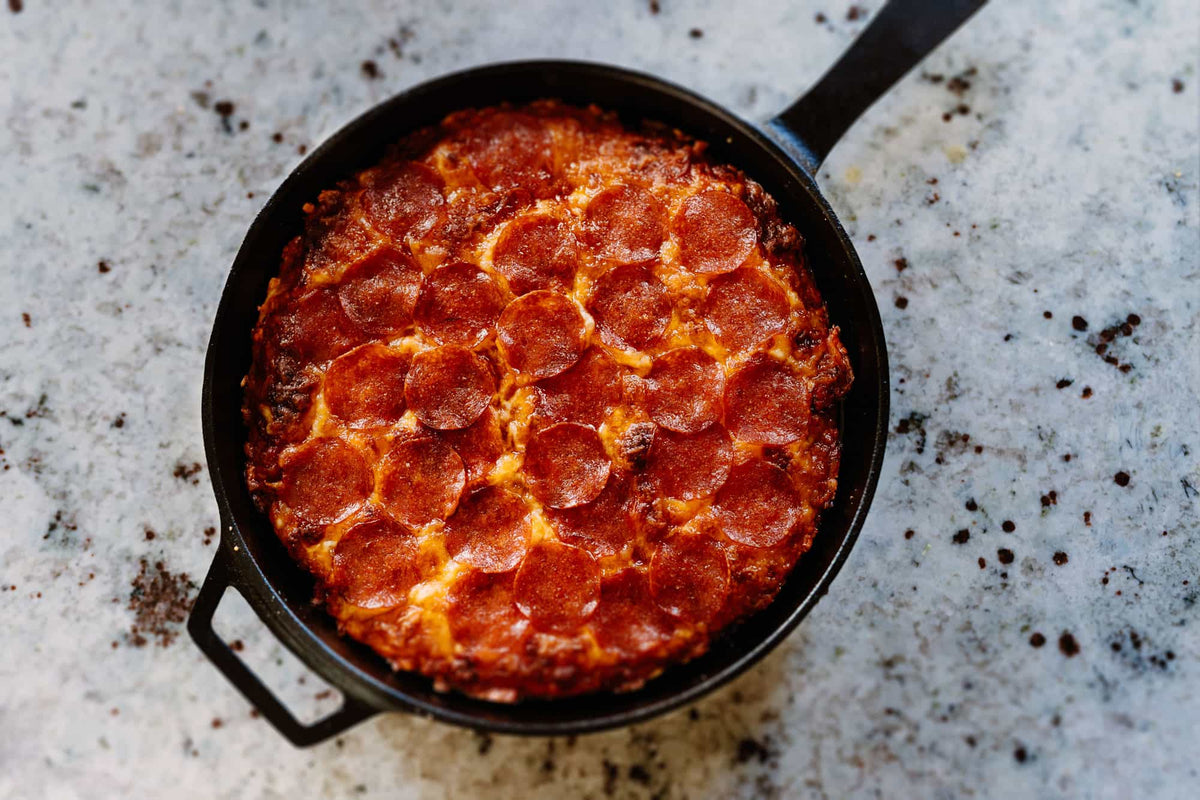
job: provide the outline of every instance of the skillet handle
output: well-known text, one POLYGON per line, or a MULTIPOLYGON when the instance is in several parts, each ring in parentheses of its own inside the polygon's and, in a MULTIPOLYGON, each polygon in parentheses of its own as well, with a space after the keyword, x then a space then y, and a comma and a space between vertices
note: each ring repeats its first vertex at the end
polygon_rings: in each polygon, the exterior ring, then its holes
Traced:
POLYGON ((987 0, 889 0, 837 63, 803 96, 768 122, 767 126, 810 175, 814 175, 833 146, 862 113, 983 5, 987 0))
POLYGON ((236 585, 236 569, 231 562, 232 557, 223 543, 214 559, 189 616, 187 627, 192 638, 209 659, 264 717, 296 747, 308 747, 337 735, 375 714, 377 710, 365 705, 345 694, 343 706, 337 711, 309 725, 301 723, 213 629, 212 619, 228 587, 236 585))

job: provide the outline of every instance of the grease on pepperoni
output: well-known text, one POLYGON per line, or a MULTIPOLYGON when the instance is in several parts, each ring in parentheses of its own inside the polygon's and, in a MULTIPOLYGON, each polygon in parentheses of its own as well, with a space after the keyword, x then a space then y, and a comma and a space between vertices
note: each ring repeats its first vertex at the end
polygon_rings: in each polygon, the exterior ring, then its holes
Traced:
POLYGON ((514 588, 515 601, 519 610, 530 619, 536 629, 550 633, 572 634, 587 620, 598 604, 600 592, 600 569, 594 558, 583 550, 547 539, 530 549, 517 573, 514 588))
POLYGON ((798 439, 806 432, 810 413, 809 393, 803 378, 788 365, 763 354, 753 357, 727 380, 725 394, 726 423, 731 433, 740 441, 771 445, 785 445, 798 439))
POLYGON ((413 314, 423 274, 409 256, 391 248, 383 248, 348 269, 343 276, 337 291, 341 306, 349 318, 370 335, 387 336, 405 333, 413 321, 413 314))
POLYGON ((447 551, 451 557, 485 572, 506 572, 516 567, 526 553, 530 532, 529 510, 522 498, 507 490, 494 485, 481 488, 462 500, 453 516, 448 518, 443 530, 447 551))
POLYGON ((547 197, 553 195, 554 185, 553 139, 550 132, 540 120, 530 115, 518 112, 501 111, 481 116, 473 121, 463 146, 463 152, 480 182, 488 189, 499 192, 511 189, 522 189, 530 192, 536 197, 547 197))
POLYGON ((485 359, 464 347, 449 345, 421 352, 414 356, 405 381, 405 396, 409 406, 424 425, 439 430, 461 429, 471 425, 489 405, 496 391, 495 379, 485 359))
POLYGON ((605 189, 591 199, 584 213, 583 227, 586 243, 601 257, 621 263, 632 263, 646 261, 656 256, 665 238, 666 211, 661 202, 645 189, 628 185, 620 185, 605 189))
POLYGON ((688 532, 676 532, 658 545, 651 559, 650 572, 650 591, 659 606, 674 616, 686 622, 698 623, 710 620, 718 613, 723 605, 729 589, 729 566, 725 553, 719 545, 706 535, 688 532))
POLYGON ((498 324, 498 340, 501 352, 508 363, 518 372, 536 379, 551 377, 563 372, 577 362, 587 346, 587 332, 585 320, 575 303, 564 296, 553 291, 539 290, 527 294, 511 302, 501 315, 498 324))
POLYGON ((490 334, 505 305, 504 294, 493 277, 472 264, 457 262, 439 267, 425 277, 418 296, 414 313, 417 322, 423 332, 443 344, 457 344, 472 348, 483 342, 490 334))
POLYGON ((754 216, 745 203, 731 193, 714 189, 702 192, 689 198, 676 215, 673 225, 675 235, 679 242, 681 266, 693 272, 709 274, 730 272, 744 263, 756 246, 757 236, 754 216))
POLYGON ((420 528, 434 521, 448 518, 457 507, 466 483, 465 469, 462 460, 451 446, 437 439, 423 436, 398 441, 379 463, 379 492, 382 503, 393 517, 412 528, 420 528))
POLYGON ((747 351, 770 338, 787 330, 790 313, 790 304, 784 290, 770 278, 754 268, 746 267, 718 277, 711 282, 702 309, 705 324, 724 346, 735 352, 747 351))
POLYGON ((628 477, 613 471, 599 496, 592 501, 572 508, 562 509, 549 508, 546 513, 561 541, 583 549, 597 557, 616 555, 624 550, 635 538, 637 531, 636 513, 637 505, 632 483, 628 477))
POLYGON ((804 515, 803 505, 784 470, 763 460, 755 459, 736 466, 717 495, 712 507, 712 514, 722 531, 733 541, 752 547, 770 547, 783 542, 804 515))
POLYGON ((722 367, 711 355, 696 347, 685 347, 672 350, 655 357, 651 371, 646 378, 647 392, 647 409, 651 418, 660 425, 673 431, 684 433, 697 432, 720 419, 724 389, 724 373, 722 367))
POLYGON ((366 344, 343 355, 331 363, 324 377, 324 399, 332 414, 353 428, 364 428, 388 425, 399 421, 406 409, 404 383, 411 359, 410 354, 378 344, 366 344))
POLYGON ((733 457, 733 447, 728 432, 719 424, 714 424, 696 433, 678 433, 661 427, 656 431, 647 457, 647 470, 665 496, 676 499, 691 500, 711 495, 719 489, 728 477, 733 457))
POLYGON ((599 603, 589 623, 596 640, 603 648, 634 656, 649 652, 670 638, 674 629, 674 622, 655 602, 650 592, 649 581, 643 572, 635 568, 626 568, 602 580, 599 603))
POLYGON ((343 519, 363 503, 372 492, 372 478, 367 462, 357 449, 340 439, 323 437, 309 440, 283 458, 280 498, 297 517, 307 523, 315 525, 328 525, 343 519))
POLYGON ((573 287, 578 258, 574 239, 567 224, 563 221, 547 215, 539 214, 519 218, 508 225, 497 240, 493 253, 493 267, 507 279, 514 294, 521 295, 535 290, 548 289, 568 291, 573 287))
POLYGON ((364 211, 369 221, 380 231, 400 242, 409 236, 419 239, 431 230, 443 213, 443 181, 438 173, 426 165, 416 162, 403 162, 380 171, 374 175, 363 195, 364 211))
POLYGON ((537 416, 552 422, 572 421, 599 427, 611 410, 621 402, 623 369, 602 347, 590 347, 573 366, 556 376, 541 380, 534 384, 537 416))
POLYGON ((448 617, 451 633, 456 641, 472 652, 485 651, 516 652, 529 629, 529 621, 519 613, 513 600, 514 573, 492 574, 474 571, 459 578, 448 591, 448 617))
POLYGON ((353 605, 370 609, 396 606, 406 603, 410 589, 421 581, 417 542, 412 533, 389 518, 377 517, 354 524, 338 541, 332 557, 333 565, 331 585, 340 590, 345 600, 353 605))
POLYGON ((303 359, 318 362, 329 360, 361 343, 362 339, 361 332, 343 310, 335 290, 329 287, 321 287, 306 293, 285 313, 280 321, 280 342, 283 348, 303 359))
POLYGON ((610 462, 597 431, 589 426, 568 422, 550 426, 533 434, 526 448, 523 470, 533 495, 551 508, 570 508, 590 501, 599 496, 609 476, 610 462))
POLYGON ((595 319, 602 340, 611 346, 638 349, 646 347, 659 339, 671 318, 672 306, 666 287, 656 278, 648 264, 620 266, 604 274, 597 282, 587 307, 595 319))
POLYGON ((455 430, 431 431, 432 435, 450 444, 464 461, 468 484, 475 484, 485 480, 498 460, 505 453, 505 444, 496 413, 489 406, 475 422, 465 428, 455 430))

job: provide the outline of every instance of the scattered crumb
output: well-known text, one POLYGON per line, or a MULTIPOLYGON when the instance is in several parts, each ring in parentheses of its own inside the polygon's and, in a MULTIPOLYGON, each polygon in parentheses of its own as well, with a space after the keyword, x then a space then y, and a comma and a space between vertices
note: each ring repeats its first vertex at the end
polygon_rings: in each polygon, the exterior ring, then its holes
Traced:
POLYGON ((1015 531, 1016 527, 1014 522, 1010 520, 1004 520, 1002 523, 1002 530, 1007 533, 1011 533, 1015 531))
POLYGON ((1066 564, 1069 560, 1068 554, 1062 551, 1056 551, 1053 556, 1053 561, 1055 565, 1061 566, 1066 564))
POLYGON ((970 539, 970 534, 968 529, 961 529, 956 532, 952 538, 952 541, 956 544, 965 544, 970 539))
POLYGON ((382 74, 376 62, 372 60, 364 60, 361 64, 360 68, 363 76, 370 80, 376 80, 382 77, 382 74))
POLYGON ((1045 644, 1046 640, 1045 636, 1039 632, 1034 632, 1031 636, 1029 640, 1030 645, 1035 648, 1040 648, 1045 644))
POLYGON ((106 274, 111 271, 111 267, 109 263, 105 260, 100 260, 97 266, 98 272, 102 274, 106 274))
POLYGON ((688 33, 689 37, 693 39, 699 39, 703 37, 704 33, 702 29, 698 28, 691 28, 688 33))
POLYGON ((1070 658, 1080 653, 1080 647, 1076 639, 1070 632, 1064 631, 1060 637, 1058 644, 1059 648, 1063 655, 1070 658))
POLYGON ((1125 487, 1129 485, 1130 481, 1130 475, 1124 471, 1119 471, 1114 476, 1114 481, 1118 486, 1125 487))
POLYGON ((23 323, 26 328, 31 328, 32 322, 31 315, 27 312, 22 312, 21 316, 23 323))

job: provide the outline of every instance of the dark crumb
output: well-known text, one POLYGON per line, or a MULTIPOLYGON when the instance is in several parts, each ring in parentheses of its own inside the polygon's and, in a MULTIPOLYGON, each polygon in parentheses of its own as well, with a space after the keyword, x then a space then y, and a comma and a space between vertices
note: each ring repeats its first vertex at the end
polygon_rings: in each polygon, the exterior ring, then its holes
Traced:
POLYGON ((978 506, 975 500, 973 498, 966 501, 965 508, 969 511, 973 512, 978 510, 978 506))
POLYGON ((106 274, 111 271, 111 267, 109 263, 105 260, 100 260, 97 266, 98 272, 102 274, 106 274))
POLYGON ((902 272, 907 269, 909 265, 906 258, 902 257, 897 259, 893 262, 895 267, 898 272, 902 272))
POLYGON ((1119 471, 1114 476, 1114 481, 1118 486, 1125 487, 1129 485, 1130 481, 1130 475, 1124 471, 1119 471))
POLYGON ((111 424, 111 427, 119 429, 124 427, 125 423, 125 416, 124 411, 115 418, 111 424))
POLYGON ((1043 312, 1043 317, 1046 319, 1051 319, 1053 316, 1052 312, 1048 310, 1047 310, 1043 312))
POLYGON ((1077 331, 1086 331, 1088 327, 1086 319, 1079 315, 1075 315, 1072 319, 1072 327, 1077 331))
POLYGON ((477 751, 480 756, 485 755, 493 748, 494 740, 490 733, 482 732, 480 733, 476 733, 477 741, 477 751))
POLYGON ((977 741, 975 737, 971 735, 967 735, 964 740, 968 746, 973 748, 977 746, 977 741))
POLYGON ((297 146, 297 153, 300 155, 305 155, 307 151, 307 147, 304 143, 297 146))
POLYGON ((1005 548, 997 549, 997 557, 1001 564, 1011 564, 1014 559, 1014 554, 1012 550, 1005 548))
POLYGON ((649 12, 654 15, 659 14, 661 10, 661 6, 659 0, 649 0, 649 12))
POLYGON ((192 483, 192 485, 198 485, 199 481, 196 476, 202 471, 203 467, 199 462, 194 462, 189 465, 181 462, 176 464, 172 474, 177 479, 192 483))
MULTIPOLYGON (((1184 91, 1185 85, 1183 81, 1177 78, 1172 80, 1172 89, 1174 93, 1181 93, 1184 91)), ((19 0, 17 0, 17 4, 19 8, 19 0)), ((12 4, 10 1, 10 8, 12 4)))
POLYGON ((216 535, 216 531, 215 527, 210 526, 205 528, 203 532, 204 538, 203 542, 206 546, 211 544, 216 535))
POLYGON ((852 5, 848 8, 846 19, 849 21, 856 21, 865 16, 867 10, 857 5, 852 5))
POLYGON ((244 642, 240 639, 236 639, 230 642, 230 648, 235 652, 243 652, 245 648, 244 642))
POLYGON ((643 785, 650 785, 651 777, 647 769, 643 765, 637 764, 629 766, 628 774, 630 779, 643 785))
POLYGON ((973 451, 977 454, 982 454, 984 447, 981 445, 976 445, 973 451))
POLYGON ((986 569, 986 561, 984 557, 979 557, 978 562, 980 569, 986 569))
POLYGON ((968 529, 961 529, 956 532, 952 538, 952 541, 956 544, 964 544, 969 540, 970 534, 968 529))
POLYGON ((814 16, 814 21, 818 24, 824 24, 827 20, 827 16, 823 13, 819 12, 814 16))
POLYGON ((940 201, 940 193, 934 192, 926 198, 927 205, 931 205, 935 204, 940 201))
POLYGON ((689 37, 693 39, 699 39, 703 37, 704 33, 702 29, 696 28, 691 28, 688 33, 689 37))
POLYGON ((1135 313, 1130 313, 1127 317, 1126 322, 1132 326, 1138 326, 1141 322, 1141 318, 1135 313))
POLYGON ((970 107, 965 104, 960 104, 956 106, 956 112, 964 116, 970 113, 970 107))
POLYGON ((1013 338, 1013 334, 1009 333, 1003 337, 1003 341, 1008 342, 1006 341, 1011 341, 1014 337, 1013 338))
POLYGON ((1019 763, 1026 763, 1028 756, 1026 749, 1022 746, 1018 746, 1014 752, 1014 759, 1019 763))
POLYGON ((1070 462, 1072 459, 1072 454, 1068 453, 1062 456, 1062 461, 1066 462, 1070 462))
POLYGON ((219 718, 214 718, 211 722, 211 728, 216 729, 221 728, 224 722, 219 718))
POLYGON ((895 306, 899 309, 903 309, 907 308, 908 304, 908 300, 905 296, 900 296, 895 299, 895 306))
POLYGON ((23 9, 23 0, 8 0, 8 6, 11 12, 15 14, 20 13, 23 9))
POLYGON ((382 75, 376 62, 372 60, 364 60, 361 64, 360 68, 363 76, 370 80, 375 80, 381 78, 382 75))
POLYGON ((1069 658, 1077 655, 1080 651, 1080 647, 1074 636, 1069 632, 1064 631, 1060 637, 1058 644, 1059 648, 1063 655, 1069 658))
POLYGON ((156 537, 156 532, 150 528, 146 528, 144 532, 144 537, 146 541, 153 541, 156 537))
POLYGON ((700 720, 700 714, 696 708, 688 708, 688 719, 693 722, 700 720))
POLYGON ((249 129, 250 125, 249 121, 244 119, 239 122, 238 127, 239 130, 244 131, 249 129))
POLYGON ((603 790, 605 795, 612 796, 615 792, 617 782, 619 775, 618 768, 616 764, 604 758, 602 763, 602 767, 604 771, 604 779, 603 790))
POLYGON ((1002 523, 1002 530, 1007 533, 1011 533, 1015 531, 1016 527, 1014 522, 1010 520, 1004 520, 1002 523))
POLYGON ((1053 556, 1053 561, 1055 565, 1061 566, 1066 564, 1069 560, 1068 554, 1062 551, 1056 551, 1053 556))
POLYGON ((756 759, 760 763, 766 763, 770 757, 769 740, 765 742, 760 742, 752 738, 742 738, 738 743, 738 749, 736 758, 737 764, 744 764, 756 759))
POLYGON ((32 320, 30 314, 26 312, 22 312, 21 316, 23 323, 26 328, 31 328, 32 320))
POLYGON ((1037 648, 1043 647, 1047 640, 1041 632, 1034 632, 1030 637, 1029 642, 1032 647, 1037 648))
POLYGON ((272 141, 276 143, 282 143, 284 139, 283 133, 279 132, 274 132, 271 137, 272 141))
POLYGON ((938 178, 934 177, 932 177, 925 182, 929 185, 937 185, 938 183, 938 178))
POLYGON ((1061 390, 1070 386, 1073 384, 1073 379, 1064 379, 1057 380, 1056 384, 1056 388, 1061 390))
POLYGON ((867 242, 872 242, 876 240, 876 236, 873 234, 869 234, 867 237, 867 242))
POLYGON ((222 100, 215 103, 213 106, 214 111, 219 115, 223 117, 229 117, 235 112, 236 108, 235 103, 229 100, 222 100))
POLYGON ((249 191, 248 193, 247 191, 247 199, 252 199, 255 197, 255 193, 253 191, 249 191))
POLYGON ((904 539, 909 540, 913 538, 916 532, 912 529, 909 529, 904 532, 904 539))
MULTIPOLYGON (((249 711, 250 718, 255 719, 259 718, 260 714, 257 708, 251 708, 249 711)), ((340 738, 337 742, 339 747, 345 746, 340 738)))
POLYGON ((1090 386, 1085 386, 1081 393, 1081 399, 1090 399, 1093 395, 1093 391, 1090 386))
POLYGON ((942 114, 942 120, 945 122, 949 122, 953 119, 953 115, 949 112, 947 112, 942 114))

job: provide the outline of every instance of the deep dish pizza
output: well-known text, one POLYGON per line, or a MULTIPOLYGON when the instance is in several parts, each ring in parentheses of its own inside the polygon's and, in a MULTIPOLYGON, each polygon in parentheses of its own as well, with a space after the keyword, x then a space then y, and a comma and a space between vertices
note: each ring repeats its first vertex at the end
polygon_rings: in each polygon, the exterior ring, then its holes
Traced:
POLYGON ((773 199, 737 169, 710 161, 703 143, 649 124, 632 131, 611 114, 544 101, 524 107, 463 111, 400 142, 382 163, 323 193, 307 208, 306 233, 289 244, 262 308, 245 395, 249 487, 292 555, 317 578, 318 594, 345 633, 371 646, 397 668, 427 674, 436 685, 499 701, 636 688, 668 666, 700 655, 723 628, 768 604, 816 534, 818 516, 834 497, 839 458, 838 401, 852 382, 848 358, 805 265, 800 234, 780 218, 773 199))

